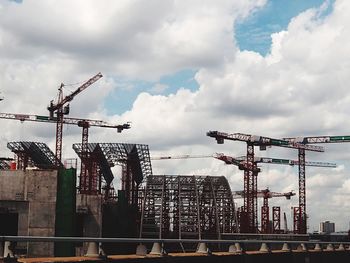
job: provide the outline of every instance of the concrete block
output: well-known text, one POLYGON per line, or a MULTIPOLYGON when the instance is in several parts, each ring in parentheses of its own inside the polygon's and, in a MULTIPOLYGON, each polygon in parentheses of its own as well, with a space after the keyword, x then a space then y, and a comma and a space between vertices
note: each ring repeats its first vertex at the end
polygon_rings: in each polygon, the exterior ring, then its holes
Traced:
POLYGON ((32 201, 31 203, 30 201, 29 212, 29 228, 47 228, 54 227, 55 225, 55 203, 39 202, 32 201))
POLYGON ((136 255, 142 256, 146 256, 147 254, 147 249, 145 245, 141 244, 139 244, 136 249, 136 255))
POLYGON ((25 176, 23 171, 1 171, 0 176, 0 200, 16 200, 16 194, 23 195, 24 195, 25 183, 25 176))
MULTIPOLYGON (((43 257, 49 257, 54 256, 54 243, 52 242, 29 242, 28 245, 28 256, 43 257)), ((52 228, 33 228, 29 229, 29 235, 34 236, 54 236, 54 227, 52 228)))

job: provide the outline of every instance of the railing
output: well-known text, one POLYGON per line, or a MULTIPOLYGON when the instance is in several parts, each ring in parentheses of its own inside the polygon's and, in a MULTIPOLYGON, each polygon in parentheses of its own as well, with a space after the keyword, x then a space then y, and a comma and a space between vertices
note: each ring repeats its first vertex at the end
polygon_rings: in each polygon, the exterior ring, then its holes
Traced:
POLYGON ((133 243, 137 246, 135 255, 147 255, 147 249, 145 244, 153 244, 152 248, 149 254, 158 255, 162 255, 166 253, 166 248, 167 244, 180 244, 183 248, 183 244, 190 243, 198 244, 196 252, 206 254, 212 254, 208 245, 226 244, 230 248, 225 252, 242 253, 250 252, 244 248, 252 244, 261 248, 257 250, 263 253, 270 253, 272 246, 276 250, 283 252, 304 251, 324 251, 322 250, 331 251, 337 250, 341 251, 350 250, 350 242, 329 242, 314 240, 308 241, 286 240, 268 240, 246 239, 215 240, 207 239, 170 239, 136 238, 105 238, 83 237, 50 237, 28 236, 0 236, 0 242, 5 243, 4 252, 4 257, 9 256, 14 256, 10 246, 11 242, 86 242, 89 244, 87 253, 86 254, 90 256, 97 256, 103 254, 101 248, 101 244, 106 243, 133 243))

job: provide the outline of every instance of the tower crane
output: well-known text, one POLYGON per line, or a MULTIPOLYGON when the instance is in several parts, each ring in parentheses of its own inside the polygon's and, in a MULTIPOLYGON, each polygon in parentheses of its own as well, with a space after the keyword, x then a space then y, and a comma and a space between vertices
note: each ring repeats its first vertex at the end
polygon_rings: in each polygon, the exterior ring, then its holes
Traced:
MULTIPOLYGON (((288 200, 290 200, 292 195, 293 196, 296 195, 293 191, 287 192, 286 193, 272 192, 267 188, 266 189, 260 190, 257 191, 257 197, 259 198, 263 198, 264 200, 264 205, 265 203, 268 207, 268 199, 272 198, 273 197, 284 197, 288 200)), ((236 199, 243 198, 244 196, 244 191, 233 191, 233 198, 236 199)))
MULTIPOLYGON (((248 169, 248 165, 245 156, 236 158, 229 156, 225 155, 222 153, 218 153, 213 156, 213 157, 220 160, 224 161, 227 164, 232 164, 238 166, 240 170, 248 169)), ((300 164, 298 160, 292 160, 279 158, 259 157, 254 157, 254 163, 256 164, 260 163, 271 164, 288 165, 293 166, 300 164)), ((321 167, 335 168, 338 166, 334 163, 327 162, 311 161, 306 161, 305 164, 306 166, 321 167)))
MULTIPOLYGON (((55 112, 57 117, 56 120, 56 151, 57 163, 61 162, 62 152, 62 141, 63 121, 63 116, 69 114, 69 105, 64 104, 68 103, 73 100, 73 98, 102 77, 102 73, 97 73, 97 74, 84 83, 80 86, 73 92, 65 97, 63 97, 63 89, 64 85, 62 82, 60 86, 57 104, 52 100, 49 105, 47 109, 49 110, 50 114, 50 118, 54 119, 54 114, 55 112)), ((82 127, 84 128, 84 122, 82 127)))
MULTIPOLYGON (((76 125, 82 128, 82 150, 83 156, 81 164, 80 179, 79 185, 81 186, 84 182, 91 181, 91 177, 88 181, 87 176, 93 176, 88 173, 88 169, 86 163, 87 156, 88 134, 88 129, 91 127, 97 127, 117 129, 118 134, 125 129, 130 129, 130 123, 118 124, 110 124, 106 122, 99 120, 84 119, 78 118, 64 117, 61 121, 65 124, 72 125, 76 125)), ((0 113, 0 119, 18 120, 22 122, 26 121, 48 123, 58 123, 55 117, 52 118, 48 116, 36 115, 23 114, 5 113, 0 113)))
MULTIPOLYGON (((305 150, 301 148, 298 149, 299 167, 299 207, 294 207, 293 231, 296 233, 302 234, 306 233, 306 228, 307 224, 306 219, 307 218, 306 213, 306 189, 305 158, 305 150)), ((345 135, 343 136, 317 136, 295 137, 284 138, 282 139, 290 143, 296 143, 306 145, 312 144, 335 143, 345 143, 350 142, 350 135, 345 135)))
POLYGON ((215 156, 213 154, 203 155, 195 155, 185 154, 187 155, 183 155, 165 156, 156 156, 149 158, 152 160, 168 160, 179 159, 196 158, 211 158, 215 156))
POLYGON ((215 138, 218 144, 223 144, 225 140, 230 140, 246 142, 247 146, 246 169, 244 169, 244 191, 245 193, 243 211, 243 216, 241 219, 244 224, 241 229, 247 233, 256 233, 257 231, 257 175, 259 171, 254 160, 254 146, 259 146, 262 151, 268 146, 277 146, 281 147, 307 150, 319 152, 323 152, 324 148, 319 146, 302 144, 285 140, 239 133, 230 134, 217 131, 207 131, 207 136, 215 138))
MULTIPOLYGON (((88 127, 95 127, 110 128, 117 129, 118 134, 125 129, 130 129, 130 123, 118 124, 110 124, 104 121, 100 120, 87 119, 79 118, 65 117, 61 120, 63 124, 76 125, 83 128, 82 137, 85 137, 81 140, 88 142, 88 127)), ((0 113, 0 119, 17 120, 23 122, 27 121, 32 122, 53 123, 57 123, 57 118, 53 117, 41 115, 22 114, 14 113, 0 113)))
MULTIPOLYGON (((276 158, 254 157, 254 161, 253 165, 256 175, 261 171, 257 164, 260 163, 272 164, 289 165, 293 166, 299 164, 299 161, 293 160, 284 159, 276 158)), ((222 154, 218 154, 215 158, 225 162, 227 164, 232 164, 238 166, 239 169, 245 171, 249 168, 247 160, 246 162, 246 157, 240 157, 236 158, 222 154)), ((267 200, 264 199, 264 204, 262 208, 261 215, 261 220, 262 232, 265 233, 268 231, 269 214, 269 210, 267 200)), ((307 166, 322 167, 335 168, 337 164, 326 162, 316 162, 308 161, 304 163, 307 166)), ((276 224, 280 225, 278 218, 281 218, 277 214, 277 210, 274 214, 276 224)), ((279 229, 279 227, 274 224, 274 229, 279 229)), ((257 197, 259 197, 259 191, 257 191, 257 197)), ((242 219, 242 223, 244 219, 244 215, 242 219)), ((243 226, 243 232, 244 230, 244 224, 243 226)), ((244 195, 244 190, 243 193, 244 195)))
MULTIPOLYGON (((263 205, 261 208, 261 232, 266 234, 270 232, 269 225, 269 205, 268 200, 273 197, 284 197, 288 200, 290 200, 292 196, 296 194, 292 191, 284 193, 272 192, 267 188, 266 189, 260 190, 257 191, 257 197, 259 198, 263 198, 263 205)), ((273 227, 272 232, 275 233, 280 231, 280 207, 273 207, 273 227)), ((236 199, 243 198, 244 196, 244 191, 234 191, 233 194, 233 198, 236 199)))

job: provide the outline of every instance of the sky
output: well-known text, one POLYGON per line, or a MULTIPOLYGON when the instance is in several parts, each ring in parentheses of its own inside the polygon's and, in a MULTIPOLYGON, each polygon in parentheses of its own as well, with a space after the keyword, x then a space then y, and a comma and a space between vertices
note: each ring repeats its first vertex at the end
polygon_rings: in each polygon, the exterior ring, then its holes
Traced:
MULTIPOLYGON (((323 135, 349 135, 350 121, 348 117, 350 96, 346 89, 350 79, 350 16, 350 1, 342 0, 325 1, 319 0, 223 0, 215 1, 141 0, 99 1, 88 0, 62 1, 27 0, 19 1, 0 0, 0 96, 5 97, 0 103, 0 112, 48 115, 47 107, 50 101, 56 98, 60 84, 65 83, 65 94, 72 92, 79 84, 101 71, 104 77, 78 95, 71 103, 70 117, 98 119, 115 124, 131 122, 132 129, 118 133, 112 129, 90 128, 90 142, 119 142, 148 144, 152 156, 223 153, 233 156, 245 155, 245 143, 228 141, 221 145, 216 144, 215 140, 206 136, 206 131, 215 130, 231 133, 239 132, 276 138, 323 135)), ((307 206, 309 231, 318 230, 319 222, 328 220, 335 222, 337 231, 348 230, 350 218, 350 164, 347 144, 331 145, 327 144, 325 153, 307 153, 307 160, 338 163, 338 168, 306 168, 307 206)), ((153 174, 222 175, 227 177, 233 190, 243 190, 243 173, 235 167, 228 166, 215 159, 186 159, 167 161, 152 161, 153 174)), ((55 143, 55 125, 1 120, 0 156, 13 156, 5 144, 10 141, 28 140, 46 142, 54 151, 55 143)), ((298 171, 296 167, 268 166, 264 165, 258 179, 258 188, 279 192, 298 191, 298 171)), ((64 129, 63 146, 63 158, 76 158, 71 145, 81 141, 80 128, 67 125, 64 129)), ((297 151, 288 149, 270 148, 262 153, 256 148, 256 156, 297 159, 297 151)), ((288 201, 281 198, 272 199, 269 206, 278 205, 288 216, 288 227, 292 228, 291 207, 298 204, 297 196, 288 201)))

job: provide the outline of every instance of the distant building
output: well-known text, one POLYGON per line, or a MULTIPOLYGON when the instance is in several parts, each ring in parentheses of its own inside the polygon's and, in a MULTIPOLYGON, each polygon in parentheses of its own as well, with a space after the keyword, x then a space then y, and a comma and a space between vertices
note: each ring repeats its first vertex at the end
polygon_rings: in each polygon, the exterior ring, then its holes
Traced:
POLYGON ((335 231, 335 223, 333 223, 329 221, 324 221, 326 222, 322 222, 320 223, 319 232, 322 233, 334 233, 335 231))

